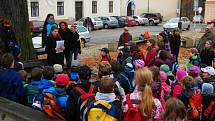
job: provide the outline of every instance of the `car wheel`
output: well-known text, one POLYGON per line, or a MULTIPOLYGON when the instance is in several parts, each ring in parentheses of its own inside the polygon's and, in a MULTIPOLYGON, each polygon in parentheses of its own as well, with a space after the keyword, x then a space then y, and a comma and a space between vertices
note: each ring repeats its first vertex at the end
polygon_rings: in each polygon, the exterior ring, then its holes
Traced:
POLYGON ((80 45, 81 43, 81 48, 82 48, 86 47, 86 43, 85 39, 81 38, 80 41, 81 39, 80 45))
POLYGON ((150 20, 152 21, 149 21, 149 25, 152 26, 154 25, 154 21, 150 20))
POLYGON ((107 24, 105 24, 104 27, 106 29, 108 29, 109 28, 107 24))
POLYGON ((140 24, 137 20, 136 22, 136 26, 139 26, 140 24))
POLYGON ((190 28, 190 25, 188 25, 187 30, 191 29, 190 28))

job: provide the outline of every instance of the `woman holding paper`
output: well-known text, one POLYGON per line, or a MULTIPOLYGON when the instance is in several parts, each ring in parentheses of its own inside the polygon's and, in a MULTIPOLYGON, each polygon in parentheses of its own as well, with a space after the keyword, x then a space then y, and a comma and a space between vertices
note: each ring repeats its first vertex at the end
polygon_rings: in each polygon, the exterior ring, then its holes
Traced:
POLYGON ((59 64, 63 66, 64 66, 64 52, 63 52, 65 48, 64 45, 64 40, 62 40, 58 32, 58 28, 54 26, 54 27, 51 28, 51 33, 47 40, 46 46, 45 50, 47 54, 47 62, 49 66, 53 66, 55 64, 59 64))

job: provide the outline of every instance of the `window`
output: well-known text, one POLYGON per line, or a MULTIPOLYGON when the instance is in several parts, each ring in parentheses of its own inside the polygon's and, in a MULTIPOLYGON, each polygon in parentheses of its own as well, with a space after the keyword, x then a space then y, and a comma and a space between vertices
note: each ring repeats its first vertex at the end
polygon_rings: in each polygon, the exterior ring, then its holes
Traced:
POLYGON ((109 1, 109 13, 113 13, 113 1, 109 1))
POLYGON ((31 2, 31 17, 38 17, 39 15, 39 2, 31 2))
POLYGON ((96 14, 97 12, 97 1, 92 1, 92 13, 96 14))
POLYGON ((60 16, 64 15, 64 2, 57 2, 57 15, 60 16))

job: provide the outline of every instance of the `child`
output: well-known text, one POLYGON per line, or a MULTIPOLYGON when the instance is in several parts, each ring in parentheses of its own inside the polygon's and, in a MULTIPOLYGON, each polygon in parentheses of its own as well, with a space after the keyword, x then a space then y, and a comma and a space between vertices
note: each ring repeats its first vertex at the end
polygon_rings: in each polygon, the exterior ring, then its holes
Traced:
POLYGON ((168 99, 165 105, 165 109, 164 116, 163 116, 165 121, 184 121, 186 117, 186 110, 184 105, 183 102, 176 98, 171 98, 169 99, 168 99))
POLYGON ((58 64, 54 64, 53 68, 55 73, 55 75, 60 74, 62 74, 63 70, 62 65, 58 64))
POLYGON ((37 94, 38 96, 40 92, 39 90, 39 86, 41 83, 42 73, 42 69, 41 69, 37 67, 36 67, 32 69, 31 74, 31 81, 30 83, 26 88, 27 104, 27 105, 31 107, 33 103, 33 99, 34 99, 37 94))
POLYGON ((139 49, 137 45, 133 45, 131 48, 131 53, 133 60, 137 60, 140 59, 144 61, 144 59, 145 59, 143 54, 140 49, 139 49))
POLYGON ((198 87, 196 88, 201 89, 203 81, 200 76, 200 72, 201 72, 199 67, 195 66, 190 66, 192 67, 188 68, 187 73, 188 71, 188 75, 194 78, 194 83, 195 87, 198 87))
POLYGON ((106 62, 110 62, 111 60, 111 59, 108 48, 102 48, 101 50, 100 48, 101 61, 101 62, 105 61, 106 62))
POLYGON ((161 84, 160 79, 159 68, 155 66, 152 66, 148 69, 152 72, 153 78, 153 82, 152 80, 151 86, 153 94, 154 97, 160 100, 161 94, 160 96, 161 88, 161 84))
POLYGON ((171 85, 171 95, 174 97, 178 97, 179 96, 181 92, 183 87, 182 83, 182 79, 186 76, 187 76, 187 72, 183 70, 179 69, 178 69, 176 73, 176 82, 172 84, 171 85))
POLYGON ((143 60, 139 59, 135 61, 135 70, 139 70, 137 69, 142 68, 145 66, 145 62, 143 60))
POLYGON ((191 48, 190 51, 190 56, 188 65, 191 65, 200 66, 201 59, 199 55, 198 50, 195 48, 191 48))
POLYGON ((201 62, 202 64, 206 64, 208 66, 212 66, 212 60, 213 60, 215 56, 214 55, 213 42, 211 40, 207 40, 209 41, 206 41, 204 49, 200 52, 201 62))
POLYGON ((47 89, 53 86, 54 86, 54 80, 53 82, 54 76, 54 71, 53 67, 49 66, 45 66, 43 69, 43 80, 42 78, 41 83, 39 87, 39 88, 41 92, 45 89, 47 89))
POLYGON ((20 70, 18 73, 20 74, 23 84, 24 88, 28 85, 28 78, 27 80, 28 73, 24 70, 20 70))
POLYGON ((114 92, 114 86, 115 84, 112 78, 108 77, 105 77, 100 80, 100 83, 98 88, 99 92, 96 93, 95 99, 96 101, 91 104, 88 114, 88 120, 91 121, 97 120, 98 116, 99 117, 103 118, 99 120, 111 120, 109 119, 116 120, 121 121, 122 119, 122 114, 123 114, 120 101, 119 100, 118 101, 114 92), (103 117, 103 115, 101 115, 104 114, 107 115, 109 116, 103 117), (99 112, 103 112, 104 113, 100 114, 99 112), (104 108, 106 110, 105 113, 104 112, 104 108), (110 117, 112 118, 109 118, 110 117))
POLYGON ((132 118, 137 118, 130 115, 128 115, 133 113, 128 113, 133 110, 129 108, 131 107, 131 105, 138 110, 140 111, 140 119, 157 120, 161 119, 160 118, 160 114, 162 113, 163 109, 163 108, 159 100, 153 97, 153 95, 151 87, 149 86, 151 83, 153 79, 152 73, 149 69, 145 68, 140 68, 142 69, 138 69, 135 73, 135 82, 136 86, 134 91, 133 92, 133 93, 126 95, 126 100, 123 104, 123 110, 125 113, 125 114, 124 118, 128 120, 135 120, 132 118), (130 105, 130 101, 132 104, 130 105), (128 104, 129 103, 130 106, 129 107, 128 104), (132 99, 132 102, 131 101, 132 99))
POLYGON ((170 97, 171 88, 166 82, 167 78, 167 74, 165 72, 161 71, 160 72, 161 89, 161 95, 160 100, 164 108, 165 101, 170 97))
POLYGON ((64 74, 59 74, 56 78, 55 87, 51 87, 47 89, 43 90, 43 92, 42 92, 44 96, 43 104, 43 108, 45 112, 49 114, 48 110, 49 109, 45 107, 53 107, 55 108, 52 101, 51 105, 46 103, 47 99, 46 101, 47 96, 51 95, 50 94, 56 97, 55 100, 56 98, 55 102, 56 103, 55 107, 57 105, 59 108, 57 114, 58 112, 61 116, 60 119, 64 119, 66 106, 68 97, 66 93, 66 89, 69 83, 69 79, 68 75, 64 74))
POLYGON ((147 53, 145 61, 147 67, 148 66, 149 67, 153 65, 155 61, 156 53, 156 48, 154 48, 155 41, 153 39, 149 39, 147 42, 147 53))
POLYGON ((215 75, 214 77, 215 73, 215 69, 213 68, 214 67, 208 66, 204 68, 201 68, 202 74, 202 76, 203 82, 210 83, 212 83, 215 87, 215 75))

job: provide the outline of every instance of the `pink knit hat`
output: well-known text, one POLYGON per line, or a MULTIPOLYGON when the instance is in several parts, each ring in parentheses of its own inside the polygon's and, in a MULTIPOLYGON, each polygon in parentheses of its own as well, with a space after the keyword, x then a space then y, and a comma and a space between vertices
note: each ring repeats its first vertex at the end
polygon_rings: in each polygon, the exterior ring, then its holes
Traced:
POLYGON ((145 66, 145 62, 141 59, 137 59, 139 60, 136 60, 136 66, 140 68, 144 67, 145 66))
POLYGON ((180 80, 187 75, 187 72, 183 70, 179 69, 178 69, 176 73, 176 79, 180 80))
POLYGON ((161 82, 165 82, 167 79, 167 75, 164 71, 160 71, 160 80, 161 82))

